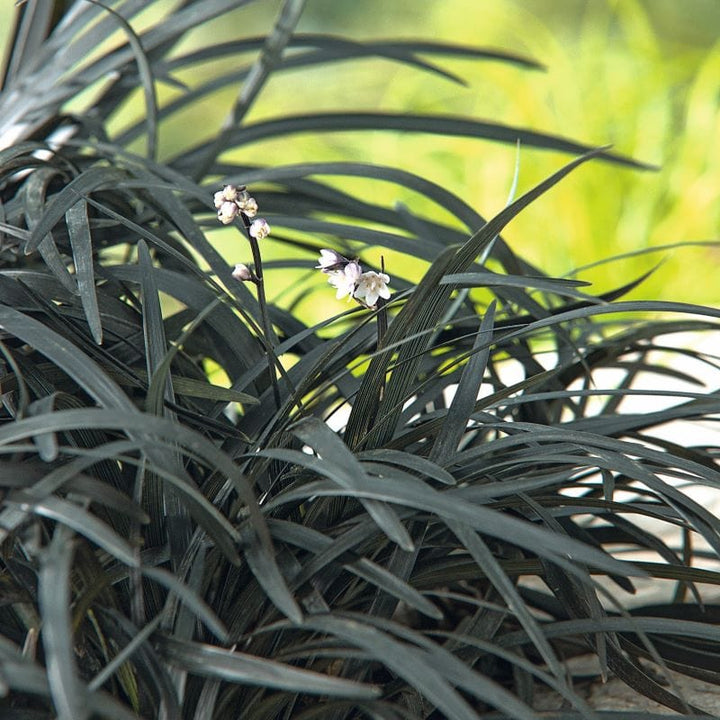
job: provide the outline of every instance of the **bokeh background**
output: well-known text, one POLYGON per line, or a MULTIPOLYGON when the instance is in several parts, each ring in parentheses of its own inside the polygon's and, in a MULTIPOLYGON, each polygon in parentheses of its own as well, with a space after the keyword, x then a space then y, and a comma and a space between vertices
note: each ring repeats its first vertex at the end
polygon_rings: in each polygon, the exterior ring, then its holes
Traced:
MULTIPOLYGON (((662 264, 632 297, 672 299, 716 305, 720 297, 714 277, 720 250, 714 243, 720 236, 720 3, 716 0, 327 0, 308 0, 298 31, 330 33, 356 39, 421 38, 504 50, 534 58, 546 67, 538 72, 494 62, 442 59, 439 64, 464 78, 464 85, 376 58, 274 75, 245 121, 250 123, 282 114, 332 110, 384 110, 472 117, 545 132, 594 145, 612 144, 615 151, 658 166, 657 172, 644 172, 598 162, 585 165, 520 215, 504 234, 514 249, 552 275, 567 275, 582 267, 580 277, 591 280, 598 291, 616 286, 662 264), (596 265, 612 255, 622 259, 596 265)), ((274 165, 319 160, 356 160, 398 166, 445 185, 488 218, 505 206, 515 171, 517 148, 487 141, 379 132, 338 132, 322 137, 300 135, 243 149, 242 163, 274 165)), ((223 120, 235 93, 225 88, 165 128, 160 155, 170 158, 177 148, 211 134, 223 120)), ((278 0, 258 0, 237 14, 237 24, 227 17, 208 29, 219 42, 234 36, 264 34, 282 6, 278 0)), ((519 154, 519 194, 570 160, 568 155, 522 147, 519 154)), ((418 198, 386 184, 354 181, 353 190, 391 205, 401 201, 417 209, 418 198)), ((176 77, 191 88, 203 72, 220 72, 219 67, 199 67, 176 77)), ((118 131, 143 107, 139 99, 116 118, 118 131)), ((13 2, 0 5, 0 29, 8 33, 13 2)), ((167 103, 183 89, 163 84, 160 97, 167 103)), ((189 35, 184 49, 192 45, 195 39, 189 35)), ((161 12, 162 2, 150 11, 161 12)))

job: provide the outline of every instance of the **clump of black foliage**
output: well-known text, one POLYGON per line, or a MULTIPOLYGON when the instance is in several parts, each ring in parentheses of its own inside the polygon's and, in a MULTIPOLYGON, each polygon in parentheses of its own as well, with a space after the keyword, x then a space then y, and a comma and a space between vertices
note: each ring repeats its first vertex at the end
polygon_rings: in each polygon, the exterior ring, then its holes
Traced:
POLYGON ((720 520, 686 489, 719 484, 718 447, 662 439, 655 430, 671 422, 700 423, 717 419, 717 358, 668 340, 676 332, 717 335, 719 312, 708 307, 624 299, 641 279, 596 295, 583 281, 553 279, 515 255, 500 234, 513 217, 585 161, 643 165, 557 137, 474 119, 364 111, 301 114, 251 122, 247 115, 269 78, 292 69, 349 71, 340 61, 378 57, 456 79, 441 63, 454 57, 516 64, 531 84, 536 62, 508 53, 422 41, 363 42, 294 32, 303 3, 287 0, 266 37, 247 37, 242 0, 188 0, 176 3, 50 1, 21 4, 5 65, 0 104, 0 399, 0 714, 4 718, 157 718, 533 718, 537 691, 551 689, 565 705, 549 718, 594 717, 567 662, 576 655, 595 655, 599 675, 619 677, 639 693, 686 714, 698 712, 667 678, 669 669, 718 683, 720 619, 710 588, 717 587, 720 520), (402 170, 350 162, 320 162, 268 167, 243 165, 244 147, 269 139, 377 128, 461 135, 566 152, 571 162, 488 221, 449 190, 402 170), (393 296, 375 310, 355 306, 308 327, 307 302, 331 305, 333 291, 314 267, 325 246, 378 271, 377 255, 387 253, 393 296), (240 222, 221 231, 211 198, 226 183, 248 185, 274 232, 262 245, 267 299, 259 304, 255 286, 232 278, 232 263, 252 259, 240 222), (165 127, 177 116, 207 106, 216 90, 241 88, 226 124, 208 139, 208 126, 185 125, 179 149, 162 154, 165 127), (177 48, 185 34, 218 19, 238 31, 233 41, 177 48), (454 215, 454 224, 393 205, 389 182, 454 215), (385 205, 348 192, 345 177, 383 182, 385 205), (650 606, 632 595, 650 579, 664 599, 650 606), (235 237, 237 258, 223 257, 214 242, 220 231, 235 237), (203 64, 202 79, 183 87, 176 78, 203 64), (155 5, 158 19, 138 31, 137 15, 155 5), (182 90, 160 103, 161 85, 182 90), (628 408, 639 395, 646 400, 642 413, 628 408), (701 366, 710 386, 695 380, 701 366))

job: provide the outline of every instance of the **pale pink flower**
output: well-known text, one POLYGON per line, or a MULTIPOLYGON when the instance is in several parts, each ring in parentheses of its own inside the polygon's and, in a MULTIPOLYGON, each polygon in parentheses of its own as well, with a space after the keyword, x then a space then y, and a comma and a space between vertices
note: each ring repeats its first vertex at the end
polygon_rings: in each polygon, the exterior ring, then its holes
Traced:
POLYGON ((389 299, 391 295, 387 285, 390 280, 389 276, 384 273, 378 273, 374 271, 368 271, 361 274, 356 280, 356 287, 353 294, 354 297, 363 301, 368 307, 373 308, 377 305, 378 298, 389 299))

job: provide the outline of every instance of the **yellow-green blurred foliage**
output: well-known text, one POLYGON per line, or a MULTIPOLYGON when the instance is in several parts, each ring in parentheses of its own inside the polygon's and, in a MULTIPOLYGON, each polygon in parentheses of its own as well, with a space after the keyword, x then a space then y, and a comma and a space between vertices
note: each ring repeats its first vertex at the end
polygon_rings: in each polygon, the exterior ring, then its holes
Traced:
MULTIPOLYGON (((710 241, 720 238, 720 38, 720 2, 710 0, 309 0, 298 32, 327 32, 359 39, 420 38, 502 49, 530 56, 546 65, 546 72, 524 70, 496 62, 438 60, 467 81, 466 87, 377 58, 283 73, 272 78, 245 121, 249 123, 281 115, 329 110, 381 110, 444 114, 477 118, 550 133, 594 145, 613 144, 614 151, 660 166, 659 172, 641 172, 599 162, 585 165, 520 215, 504 234, 515 250, 550 274, 563 275, 607 257, 675 243, 710 241)), ((296 136, 239 149, 235 158, 244 163, 273 165, 322 160, 356 160, 401 167, 443 184, 488 217, 504 207, 514 173, 516 148, 487 141, 381 132, 296 136)), ((713 304, 719 300, 712 273, 720 251, 710 244, 630 257, 582 272, 600 291, 637 277, 662 259, 666 261, 635 295, 713 304)), ((170 158, 178 148, 217 131, 237 91, 225 88, 174 120, 163 137, 160 154, 170 158)), ((218 40, 266 31, 280 7, 279 0, 261 0, 200 31, 218 40)), ((518 194, 525 191, 571 159, 557 153, 521 148, 518 194)), ((419 197, 387 184, 354 180, 342 186, 391 206, 399 200, 414 209, 437 213, 437 209, 423 206, 419 197)), ((204 74, 227 71, 215 65, 177 74, 191 89, 204 74)), ((183 91, 165 86, 159 95, 166 103, 183 91)), ((193 45, 191 36, 178 52, 193 45)))
MULTIPOLYGON (((293 79, 261 108, 270 115, 275 102, 285 110, 289 101, 311 108, 360 108, 364 102, 384 108, 471 116, 560 135, 595 145, 612 144, 615 151, 661 166, 659 172, 640 172, 601 163, 586 165, 521 214, 504 233, 514 249, 550 273, 562 274, 605 257, 673 243, 720 239, 720 41, 720 4, 712 0, 488 0, 438 0, 434 2, 364 3, 365 13, 328 0, 315 6, 314 27, 370 38, 395 36, 424 37, 479 46, 495 47, 526 54, 547 65, 547 72, 533 72, 490 62, 443 62, 469 82, 464 88, 380 61, 328 75, 293 79)), ((482 141, 377 133, 351 139, 337 134, 328 152, 308 141, 313 154, 327 152, 338 158, 355 158, 407 168, 448 186, 487 217, 503 208, 514 172, 515 148, 482 141)), ((719 298, 711 270, 720 257, 717 247, 694 247, 642 256, 605 265, 582 274, 603 289, 637 276, 665 258, 666 262, 636 295, 716 304, 719 298)), ((567 156, 526 148, 521 150, 519 193, 528 189, 567 161, 567 156)), ((288 161, 279 147, 278 160, 288 161)))

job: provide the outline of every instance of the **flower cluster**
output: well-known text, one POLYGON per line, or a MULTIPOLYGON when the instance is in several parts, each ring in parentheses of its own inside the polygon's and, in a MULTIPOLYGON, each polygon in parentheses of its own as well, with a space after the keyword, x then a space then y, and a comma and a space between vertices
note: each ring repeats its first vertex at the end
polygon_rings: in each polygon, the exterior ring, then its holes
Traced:
MULTIPOLYGON (((222 224, 227 225, 240 216, 251 241, 256 240, 262 240, 270 234, 270 226, 264 218, 256 218, 258 210, 258 204, 255 198, 251 197, 245 186, 226 185, 219 191, 214 194, 214 204, 218 212, 217 217, 222 224)), ((259 283, 261 274, 259 270, 257 275, 251 267, 241 263, 235 266, 231 276, 240 281, 248 281, 259 283)))
MULTIPOLYGON (((240 214, 244 215, 248 220, 256 217, 258 210, 258 203, 248 192, 245 186, 226 185, 223 189, 214 194, 214 204, 218 212, 218 220, 225 225, 229 224, 240 214)), ((270 234, 270 227, 266 220, 258 218, 247 224, 249 235, 258 240, 262 240, 270 234)))
POLYGON ((349 260, 333 250, 322 249, 319 263, 316 267, 328 276, 328 282, 337 290, 336 297, 340 299, 347 296, 348 300, 354 299, 369 308, 375 309, 379 298, 390 299, 390 293, 388 286, 390 279, 387 274, 373 271, 363 271, 361 266, 357 260, 349 260))

